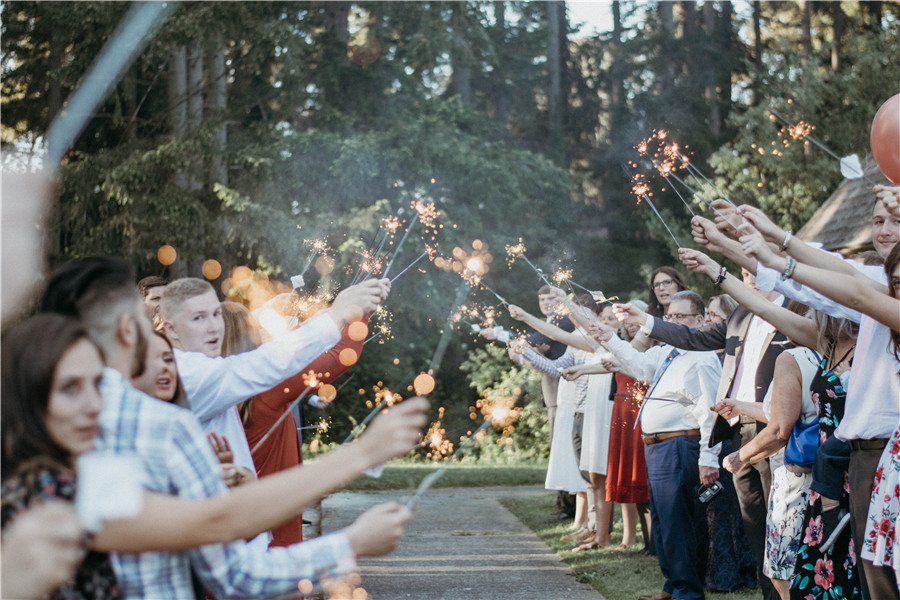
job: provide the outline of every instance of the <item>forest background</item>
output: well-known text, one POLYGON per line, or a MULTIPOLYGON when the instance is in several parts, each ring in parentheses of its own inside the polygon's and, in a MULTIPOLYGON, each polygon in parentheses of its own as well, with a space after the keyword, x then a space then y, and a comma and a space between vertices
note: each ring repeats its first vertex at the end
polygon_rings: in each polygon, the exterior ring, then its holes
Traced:
MULTIPOLYGON (((536 311, 537 274, 520 260, 507 266, 505 247, 523 240, 529 259, 549 275, 565 266, 580 285, 624 298, 646 296, 650 269, 677 263, 671 238, 644 202, 638 206, 621 164, 636 160, 638 172, 654 173, 634 147, 660 129, 686 147, 694 165, 734 202, 757 204, 793 231, 799 228, 842 180, 836 159, 789 136, 768 109, 816 127, 811 134, 839 155, 868 153, 870 120, 900 82, 899 2, 784 2, 597 2, 594 10, 612 13, 609 32, 581 32, 569 20, 566 2, 470 1, 452 2, 183 2, 93 116, 61 165, 59 197, 47 229, 49 266, 92 253, 125 256, 140 275, 206 276, 227 298, 250 303, 281 289, 314 258, 305 286, 316 294, 348 285, 387 218, 411 219, 411 201, 432 202, 438 211, 437 255, 491 253, 494 259, 483 281, 510 301, 536 311), (333 265, 313 253, 312 239, 326 242, 333 265), (159 248, 175 248, 175 262, 161 264, 159 248)), ((382 315, 369 328, 386 331, 367 346, 330 413, 331 427, 321 438, 340 440, 384 387, 403 393, 417 372, 439 364, 433 407, 449 440, 471 428, 478 398, 510 398, 525 411, 516 425, 493 437, 501 455, 541 456, 546 444, 535 377, 508 365, 501 350, 484 346, 466 325, 447 323, 454 305, 479 303, 481 314, 493 303, 500 324, 513 325, 490 292, 466 287, 457 274, 424 261, 397 281, 382 315)), ((119 2, 8 2, 1 3, 3 169, 22 169, 39 162, 44 132, 130 5, 119 2)), ((665 180, 650 176, 654 201, 682 244, 689 240, 689 213, 665 180)), ((393 276, 423 251, 422 227, 402 247, 393 276)), ((690 278, 696 290, 710 292, 709 283, 690 278)), ((686 195, 698 213, 703 203, 686 195)))

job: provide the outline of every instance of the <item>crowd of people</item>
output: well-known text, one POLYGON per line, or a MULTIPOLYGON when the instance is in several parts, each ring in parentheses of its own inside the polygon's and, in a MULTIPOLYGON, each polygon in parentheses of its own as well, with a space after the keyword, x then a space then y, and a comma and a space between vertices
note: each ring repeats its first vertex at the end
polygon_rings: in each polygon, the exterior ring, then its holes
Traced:
POLYGON ((360 336, 347 336, 348 329, 364 321, 390 293, 390 281, 371 279, 343 290, 329 306, 286 334, 269 339, 244 306, 221 302, 209 283, 200 279, 145 279, 137 286, 132 270, 122 258, 94 257, 71 261, 51 274, 41 295, 39 313, 7 326, 2 337, 2 518, 4 552, 3 595, 10 598, 230 598, 294 597, 353 584, 357 558, 391 553, 413 513, 395 502, 375 506, 341 531, 303 541, 302 510, 366 471, 416 447, 426 421, 427 399, 414 397, 383 411, 356 440, 302 467, 297 425, 289 409, 295 399, 349 367, 334 359, 343 348, 361 349, 360 336))
POLYGON ((900 187, 874 186, 871 251, 847 259, 796 239, 756 208, 715 201, 715 221, 696 215, 691 222, 694 241, 710 253, 681 247, 678 258, 689 271, 707 276, 722 291, 707 302, 688 288, 680 271, 668 265, 655 269, 650 277, 648 299, 613 305, 600 293, 570 296, 549 284, 537 291, 543 319, 511 304, 509 314, 535 331, 519 338, 500 327, 481 330, 484 337, 508 344, 509 358, 539 371, 552 432, 546 488, 577 496, 572 533, 563 536, 576 553, 611 546, 611 505, 621 505, 624 536, 614 551, 626 550, 637 544, 637 523, 641 521, 645 552, 656 554, 665 582, 662 591, 639 600, 698 600, 708 592, 759 586, 765 600, 855 599, 886 600, 900 597, 900 297, 900 187), (738 278, 710 256, 722 255, 743 269, 738 278))

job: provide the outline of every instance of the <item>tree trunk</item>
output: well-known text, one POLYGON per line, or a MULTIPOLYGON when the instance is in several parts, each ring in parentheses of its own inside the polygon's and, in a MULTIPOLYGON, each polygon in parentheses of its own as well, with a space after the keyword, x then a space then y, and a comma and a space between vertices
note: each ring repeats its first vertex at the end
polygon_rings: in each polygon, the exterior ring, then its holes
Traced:
POLYGON ((563 159, 565 151, 564 134, 564 128, 566 108, 566 84, 565 65, 568 57, 567 46, 567 20, 565 14, 566 7, 564 2, 557 0, 551 0, 546 3, 548 22, 548 67, 549 71, 548 94, 548 145, 556 159, 563 159))
POLYGON ((716 86, 717 80, 717 72, 720 68, 718 62, 722 56, 715 57, 711 54, 718 49, 718 22, 718 16, 715 9, 714 3, 708 0, 703 6, 703 17, 708 39, 707 47, 710 51, 709 60, 704 70, 706 82, 705 89, 705 96, 709 112, 708 117, 710 134, 716 139, 721 133, 721 117, 719 107, 719 99, 716 86))
POLYGON ((721 5, 718 22, 718 45, 724 58, 717 73, 718 122, 719 132, 723 129, 729 117, 731 107, 732 83, 732 73, 735 53, 733 46, 733 3, 729 0, 724 0, 721 5))
POLYGON ((802 12, 801 21, 802 55, 802 63, 805 67, 812 56, 811 12, 811 0, 799 0, 799 4, 802 12))
POLYGON ((831 52, 831 68, 834 73, 841 69, 842 39, 845 27, 846 18, 840 2, 829 3, 833 11, 833 40, 831 52))
POLYGON ((665 61, 664 73, 661 79, 661 92, 664 93, 671 91, 674 86, 675 76, 674 41, 674 24, 673 3, 664 1, 658 3, 658 8, 662 25, 663 38, 661 50, 665 61))
POLYGON ((124 104, 124 116, 125 126, 124 139, 128 141, 133 141, 136 137, 137 88, 137 79, 135 73, 137 66, 132 66, 124 75, 122 79, 121 85, 124 104))
POLYGON ((754 52, 753 60, 755 69, 752 85, 752 102, 753 106, 759 105, 761 98, 761 87, 762 59, 763 47, 761 30, 762 10, 760 0, 753 0, 753 6, 754 52))
MULTIPOLYGON (((621 72, 622 68, 622 64, 621 53, 618 48, 614 48, 613 53, 613 59, 610 71, 610 75, 612 79, 611 86, 611 102, 613 115, 617 117, 625 106, 625 100, 624 79, 621 72)), ((623 28, 621 16, 621 4, 619 0, 615 0, 612 4, 613 16, 613 42, 617 45, 622 43, 623 35, 623 28)), ((618 118, 613 118, 613 124, 618 123, 618 118)))
POLYGON ((349 40, 348 22, 351 2, 340 0, 342 1, 329 1, 324 3, 325 11, 325 28, 334 35, 337 41, 346 46, 349 40))
POLYGON ((187 50, 187 84, 188 92, 187 115, 188 121, 187 126, 189 130, 193 130, 201 124, 203 113, 203 54, 202 49, 198 43, 192 43, 187 50))
POLYGON ((210 161, 209 178, 211 182, 218 182, 224 185, 228 185, 228 174, 223 155, 225 151, 227 142, 227 135, 226 124, 224 120, 227 99, 225 55, 220 38, 217 35, 216 42, 208 49, 206 60, 208 67, 208 86, 206 100, 208 112, 215 116, 219 123, 215 134, 217 151, 210 161))
POLYGON ((186 51, 182 45, 170 51, 167 89, 168 95, 169 120, 170 132, 175 139, 181 137, 185 130, 187 119, 187 80, 186 51))
POLYGON ((53 25, 50 32, 48 64, 49 76, 49 85, 47 95, 47 124, 45 130, 62 107, 62 93, 60 79, 60 70, 62 66, 62 61, 65 50, 65 44, 62 33, 57 25, 53 25))
POLYGON ((863 3, 865 7, 867 17, 866 19, 867 27, 872 31, 881 31, 882 27, 882 14, 883 4, 881 0, 874 0, 863 3))
MULTIPOLYGON (((496 52, 497 60, 495 67, 495 76, 493 79, 493 99, 495 115, 495 120, 499 123, 506 124, 508 116, 509 101, 507 92, 506 57, 505 50, 502 44, 499 44, 496 52)), ((498 33, 497 39, 502 39, 506 27, 505 16, 506 2, 497 0, 494 4, 495 19, 496 23, 495 28, 498 33)))

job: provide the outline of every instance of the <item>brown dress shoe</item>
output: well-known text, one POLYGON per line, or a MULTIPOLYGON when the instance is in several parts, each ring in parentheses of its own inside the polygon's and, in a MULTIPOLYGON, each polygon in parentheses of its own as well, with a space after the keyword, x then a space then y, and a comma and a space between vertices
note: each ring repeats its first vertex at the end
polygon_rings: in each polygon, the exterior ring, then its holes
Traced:
POLYGON ((655 595, 648 595, 642 596, 637 600, 674 600, 671 594, 667 592, 663 591, 655 595))

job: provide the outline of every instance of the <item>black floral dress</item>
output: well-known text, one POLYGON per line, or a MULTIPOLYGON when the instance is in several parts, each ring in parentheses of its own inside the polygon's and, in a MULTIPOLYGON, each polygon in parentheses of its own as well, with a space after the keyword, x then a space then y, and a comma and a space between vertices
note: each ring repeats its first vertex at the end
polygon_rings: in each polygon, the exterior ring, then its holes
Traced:
MULTIPOLYGON (((862 598, 857 562, 857 553, 852 540, 850 527, 846 527, 828 553, 822 553, 818 547, 823 541, 821 497, 816 491, 810 490, 802 527, 800 543, 790 592, 792 600, 854 600, 862 598)), ((844 414, 846 393, 838 375, 831 369, 827 369, 828 357, 834 353, 832 348, 822 360, 810 387, 811 397, 818 407, 820 444, 832 436, 844 414)), ((840 507, 849 511, 849 488, 845 473, 843 493, 840 499, 840 507)))
MULTIPOLYGON (((19 515, 27 511, 33 503, 55 499, 60 500, 74 501, 75 493, 75 478, 73 474, 50 468, 40 468, 34 470, 20 471, 4 480, 2 486, 2 508, 0 514, 3 529, 19 515)), ((76 572, 74 581, 61 587, 48 597, 54 600, 117 600, 123 597, 112 568, 108 554, 89 551, 76 572)))

